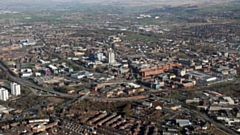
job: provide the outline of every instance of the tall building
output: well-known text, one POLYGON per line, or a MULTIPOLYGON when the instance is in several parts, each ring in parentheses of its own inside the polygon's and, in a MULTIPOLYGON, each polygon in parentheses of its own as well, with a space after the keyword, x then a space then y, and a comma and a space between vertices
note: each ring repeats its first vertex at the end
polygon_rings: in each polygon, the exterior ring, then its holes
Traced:
POLYGON ((108 63, 110 64, 114 64, 115 62, 115 55, 112 49, 110 47, 108 57, 108 63))
POLYGON ((11 90, 11 94, 14 95, 19 96, 17 95, 21 95, 21 89, 20 85, 14 82, 13 81, 10 85, 11 90))
POLYGON ((9 99, 8 95, 8 91, 4 88, 0 88, 0 100, 7 101, 9 99))
POLYGON ((94 54, 94 58, 99 61, 103 61, 104 59, 104 57, 103 53, 99 52, 95 52, 94 54))

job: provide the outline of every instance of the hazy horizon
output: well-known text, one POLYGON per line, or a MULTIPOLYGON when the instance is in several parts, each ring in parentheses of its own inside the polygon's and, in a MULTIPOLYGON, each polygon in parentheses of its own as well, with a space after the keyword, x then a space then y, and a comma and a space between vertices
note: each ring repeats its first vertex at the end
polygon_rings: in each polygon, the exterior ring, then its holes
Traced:
POLYGON ((112 6, 131 7, 148 6, 159 7, 157 6, 167 5, 176 6, 188 4, 207 4, 212 3, 210 4, 223 3, 227 3, 233 1, 237 1, 235 0, 0 0, 0 7, 3 9, 16 9, 17 11, 22 10, 30 10, 28 9, 34 10, 39 8, 44 9, 49 9, 68 8, 74 8, 93 4, 96 5, 96 4, 103 5, 112 6))
POLYGON ((29 4, 40 3, 44 4, 45 3, 62 3, 69 2, 86 3, 127 3, 136 3, 147 2, 154 3, 154 2, 158 3, 162 2, 171 3, 178 2, 185 3, 190 2, 188 3, 203 2, 222 2, 233 1, 231 0, 1 0, 0 3, 11 4, 24 3, 29 4))

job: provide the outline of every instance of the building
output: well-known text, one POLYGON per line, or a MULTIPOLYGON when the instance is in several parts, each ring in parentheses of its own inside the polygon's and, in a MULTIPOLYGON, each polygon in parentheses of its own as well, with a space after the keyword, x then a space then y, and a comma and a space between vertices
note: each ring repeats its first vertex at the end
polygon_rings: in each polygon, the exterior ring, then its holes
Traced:
POLYGON ((22 69, 20 70, 20 74, 19 74, 22 78, 27 77, 31 77, 33 75, 32 71, 33 70, 28 68, 26 69, 22 69))
POLYGON ((105 57, 104 57, 103 53, 99 52, 95 52, 94 55, 94 59, 98 60, 99 61, 103 61, 105 57))
POLYGON ((110 64, 114 64, 115 62, 115 55, 112 49, 110 47, 108 57, 108 63, 110 64))
POLYGON ((217 79, 217 77, 211 76, 207 74, 201 72, 193 71, 189 71, 187 74, 189 75, 196 80, 197 80, 208 83, 211 82, 218 80, 217 79))
POLYGON ((20 40, 20 43, 24 46, 31 46, 36 45, 36 41, 32 39, 28 40, 30 39, 23 39, 25 40, 20 40))
POLYGON ((20 85, 14 82, 11 82, 10 86, 11 90, 11 94, 16 96, 21 95, 21 89, 20 85))
POLYGON ((180 126, 178 127, 182 127, 192 125, 192 123, 187 119, 176 119, 176 123, 180 126))
POLYGON ((34 74, 32 73, 22 73, 20 74, 21 78, 25 78, 30 77, 34 74))
POLYGON ((150 67, 146 67, 138 69, 135 70, 139 70, 138 71, 142 77, 145 77, 153 75, 163 74, 165 71, 165 70, 169 70, 174 68, 172 67, 176 67, 180 65, 177 63, 162 63, 162 64, 155 66, 150 67))
POLYGON ((115 36, 109 36, 108 40, 111 42, 115 43, 120 42, 121 42, 121 39, 119 37, 115 36))
POLYGON ((58 74, 59 72, 58 67, 57 67, 53 65, 48 65, 49 69, 53 72, 51 73, 58 74))
POLYGON ((86 77, 93 76, 93 73, 91 73, 87 71, 80 71, 82 72, 78 72, 74 74, 71 74, 71 78, 72 77, 76 79, 80 79, 86 77))
POLYGON ((8 91, 4 88, 0 88, 0 100, 7 101, 9 99, 8 95, 8 91))

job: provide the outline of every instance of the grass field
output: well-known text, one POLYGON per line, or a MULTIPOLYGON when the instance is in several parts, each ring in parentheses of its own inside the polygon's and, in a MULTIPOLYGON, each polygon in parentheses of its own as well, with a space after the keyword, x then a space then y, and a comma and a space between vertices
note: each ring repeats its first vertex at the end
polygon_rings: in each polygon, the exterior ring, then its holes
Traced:
POLYGON ((37 22, 47 22, 53 24, 71 23, 74 24, 83 24, 92 22, 93 20, 86 17, 82 18, 72 19, 67 19, 61 18, 61 16, 57 14, 56 15, 54 14, 46 15, 32 14, 20 13, 18 14, 0 14, 0 20, 5 19, 15 19, 19 21, 20 22, 26 23, 37 22))

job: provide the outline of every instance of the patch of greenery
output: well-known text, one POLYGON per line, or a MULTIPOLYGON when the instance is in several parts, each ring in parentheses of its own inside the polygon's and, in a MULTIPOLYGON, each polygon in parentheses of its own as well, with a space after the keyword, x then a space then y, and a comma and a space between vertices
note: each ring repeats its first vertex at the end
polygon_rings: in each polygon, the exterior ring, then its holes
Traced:
POLYGON ((45 22, 53 22, 59 19, 59 17, 57 16, 51 16, 53 15, 49 16, 44 16, 30 15, 31 16, 27 16, 22 18, 17 19, 21 22, 36 22, 40 21, 45 22))
POLYGON ((68 63, 69 67, 72 67, 73 69, 73 71, 80 71, 84 69, 82 68, 81 68, 71 63, 68 63))
POLYGON ((137 34, 130 34, 132 35, 128 35, 122 38, 125 40, 132 40, 136 39, 148 41, 153 41, 158 40, 156 38, 149 35, 137 34))
POLYGON ((138 23, 142 25, 158 25, 162 23, 163 23, 165 22, 158 19, 150 18, 143 18, 145 19, 141 19, 137 20, 138 23))
POLYGON ((222 13, 224 11, 239 10, 239 8, 240 4, 238 3, 234 3, 236 4, 228 4, 224 5, 226 4, 222 5, 215 5, 204 7, 198 9, 197 12, 202 13, 220 13, 218 12, 222 13))

